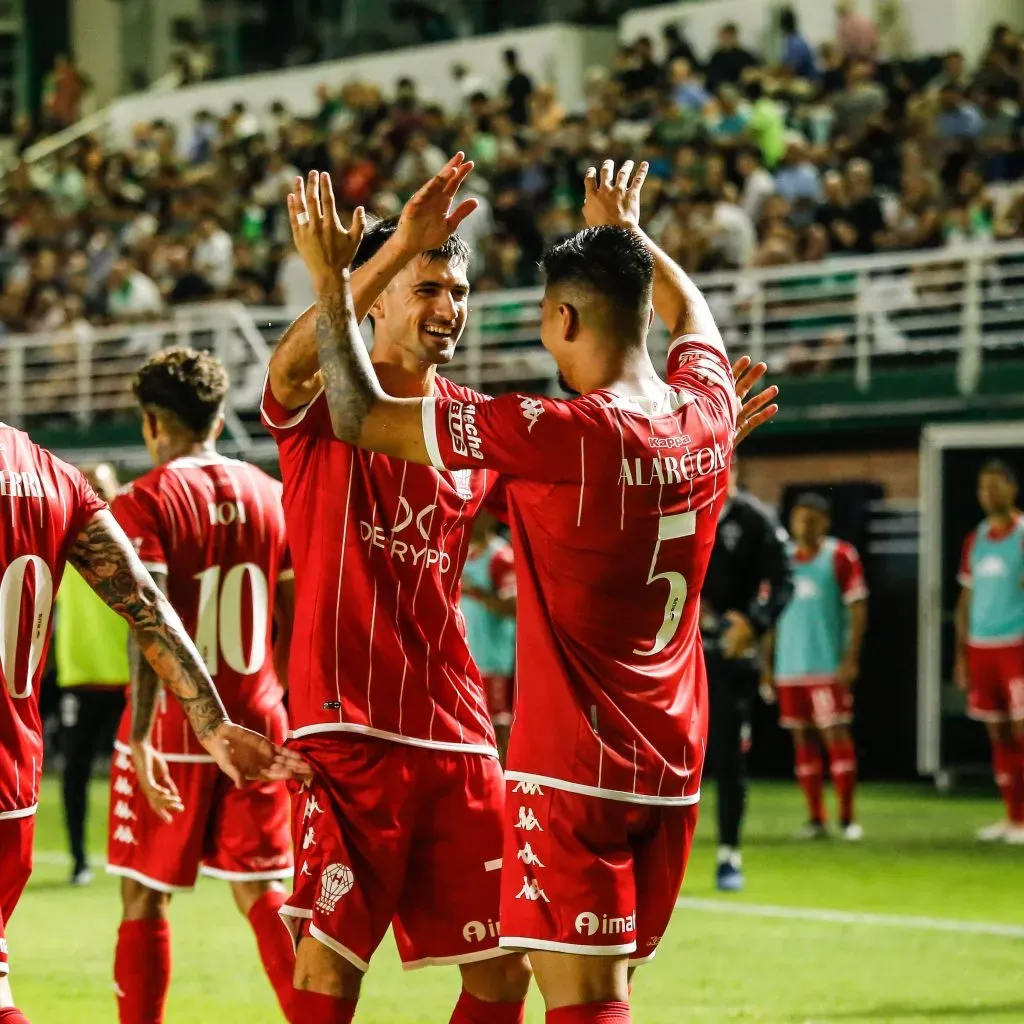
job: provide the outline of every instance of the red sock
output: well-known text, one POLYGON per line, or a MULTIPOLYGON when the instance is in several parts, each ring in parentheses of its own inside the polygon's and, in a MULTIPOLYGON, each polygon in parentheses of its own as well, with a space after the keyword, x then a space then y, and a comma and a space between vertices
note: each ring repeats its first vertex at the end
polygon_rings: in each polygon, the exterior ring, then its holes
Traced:
POLYGON ((255 935, 262 964, 274 990, 286 1020, 294 1021, 291 1008, 295 962, 295 951, 290 933, 278 914, 279 908, 286 902, 287 896, 283 891, 267 890, 250 908, 248 918, 255 935))
POLYGON ((616 1002, 608 1001, 565 1007, 555 1010, 548 1010, 546 1016, 546 1024, 631 1024, 630 1008, 628 1002, 616 1002))
POLYGON ((166 919, 121 921, 115 952, 114 973, 120 1024, 162 1024, 171 971, 170 926, 166 919))
POLYGON ((13 1007, 0 1009, 0 1024, 31 1024, 28 1018, 18 1009, 13 1007))
POLYGON ((1024 824, 1024 773, 1021 768, 1024 763, 1024 756, 1019 752, 1017 743, 1013 740, 993 743, 993 764, 995 780, 1000 789, 1006 807, 1008 819, 1015 823, 1024 824))
POLYGON ((854 820, 854 795, 856 784, 856 774, 857 768, 855 747, 851 738, 836 740, 829 748, 829 754, 831 774, 839 803, 841 824, 848 824, 854 820))
POLYGON ((450 1019, 450 1024, 525 1024, 525 1002, 503 1002, 491 1003, 480 1000, 464 989, 450 1019))
POLYGON ((355 1000, 347 1000, 324 994, 294 988, 291 1003, 293 1019, 308 1024, 352 1024, 357 1004, 355 1000))
POLYGON ((810 821, 821 824, 825 819, 823 801, 823 768, 819 749, 816 744, 802 744, 795 747, 796 776, 805 796, 808 806, 810 821))

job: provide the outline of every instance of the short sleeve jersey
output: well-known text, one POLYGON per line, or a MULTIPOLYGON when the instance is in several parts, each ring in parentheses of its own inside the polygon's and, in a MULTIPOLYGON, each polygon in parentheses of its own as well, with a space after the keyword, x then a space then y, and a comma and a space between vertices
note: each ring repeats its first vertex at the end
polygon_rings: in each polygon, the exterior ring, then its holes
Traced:
MULTIPOLYGON (((480 675, 471 657, 458 601, 473 517, 498 488, 498 474, 476 465, 448 472, 362 451, 335 438, 324 393, 297 411, 279 404, 267 383, 263 393, 262 418, 278 444, 284 487, 284 507, 296 577, 296 612, 289 667, 291 724, 294 736, 338 731, 365 734, 412 745, 470 751, 496 757, 495 741, 480 675)), ((434 388, 445 401, 476 402, 476 394, 438 377, 434 388)))
POLYGON ((687 804, 697 802, 707 734, 707 685, 698 625, 699 594, 726 494, 737 410, 732 375, 721 346, 699 337, 683 337, 671 345, 666 389, 660 399, 628 399, 603 390, 569 401, 512 394, 484 402, 439 398, 423 403, 424 433, 433 464, 443 470, 485 466, 505 474, 517 570, 517 707, 508 759, 509 777, 520 782, 641 803, 687 804))
POLYGON ((35 813, 43 761, 43 741, 38 702, 39 688, 50 642, 53 606, 72 544, 93 515, 106 507, 79 471, 33 443, 27 434, 0 423, 0 515, 4 524, 0 536, 0 615, 4 632, 0 640, 0 673, 4 678, 0 693, 0 819, 35 813))
MULTIPOLYGON (((280 484, 255 466, 212 453, 177 459, 154 469, 137 480, 114 502, 113 511, 149 571, 166 575, 168 596, 211 673, 231 718, 265 735, 284 694, 273 667, 272 635, 276 588, 280 579, 290 575, 280 484)), ((162 691, 152 734, 154 745, 171 759, 208 760, 177 700, 162 691)), ((119 740, 128 742, 129 716, 124 716, 119 740)))

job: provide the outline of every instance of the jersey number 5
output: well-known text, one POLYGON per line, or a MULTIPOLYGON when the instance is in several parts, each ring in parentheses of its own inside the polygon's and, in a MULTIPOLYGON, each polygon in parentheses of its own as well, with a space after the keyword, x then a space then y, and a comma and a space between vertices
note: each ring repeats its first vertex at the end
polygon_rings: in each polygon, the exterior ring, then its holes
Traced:
POLYGON ((36 555, 24 555, 12 560, 0 581, 0 627, 4 631, 0 643, 0 663, 9 693, 13 698, 28 698, 33 692, 33 681, 41 661, 46 640, 53 600, 53 581, 48 565, 36 555), (35 584, 26 675, 22 686, 16 677, 18 665, 18 642, 21 631, 22 606, 26 574, 32 566, 35 584))
POLYGON ((670 585, 662 623, 655 637, 653 647, 648 650, 633 649, 635 655, 650 657, 661 653, 672 639, 679 628, 688 591, 687 581, 681 572, 673 571, 656 572, 662 544, 678 539, 693 536, 696 531, 696 511, 664 516, 659 519, 658 534, 647 582, 648 586, 663 579, 670 585))
POLYGON ((260 567, 252 563, 242 563, 229 568, 221 582, 222 566, 213 566, 195 576, 200 584, 199 604, 195 642, 211 674, 217 675, 220 655, 230 668, 240 675, 250 675, 262 668, 266 655, 266 626, 268 615, 269 591, 267 579, 260 567), (243 624, 242 619, 243 581, 249 575, 251 602, 251 638, 248 652, 243 649, 243 624))

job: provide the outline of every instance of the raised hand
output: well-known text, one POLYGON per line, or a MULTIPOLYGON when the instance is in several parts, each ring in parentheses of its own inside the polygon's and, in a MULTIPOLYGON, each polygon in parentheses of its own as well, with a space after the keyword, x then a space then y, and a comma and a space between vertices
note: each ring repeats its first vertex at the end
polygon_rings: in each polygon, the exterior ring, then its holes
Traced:
POLYGON ((172 812, 178 813, 184 810, 184 805, 176 786, 170 774, 166 760, 148 741, 132 743, 131 751, 136 771, 137 782, 151 808, 163 822, 168 823, 172 822, 172 812))
POLYGON ((395 242, 408 252, 417 253, 439 248, 455 233, 459 226, 479 205, 477 199, 465 199, 452 210, 452 205, 462 184, 474 168, 474 162, 465 160, 465 153, 457 152, 444 168, 413 195, 403 208, 395 234, 395 242))
POLYGON ((778 386, 773 385, 764 389, 748 401, 743 401, 752 388, 767 372, 767 365, 763 362, 754 364, 749 356, 742 356, 732 366, 737 397, 742 404, 737 419, 734 448, 738 446, 751 432, 770 420, 777 414, 779 407, 773 402, 779 392, 778 386))
POLYGON ((296 178, 295 190, 287 196, 287 203, 293 239, 313 280, 315 286, 339 277, 349 269, 361 242, 365 226, 365 211, 361 206, 355 210, 350 228, 346 230, 340 220, 329 174, 312 171, 304 186, 302 178, 296 178))
POLYGON ((599 172, 595 167, 590 167, 585 174, 585 196, 583 212, 587 224, 592 227, 611 226, 629 229, 639 227, 641 190, 649 169, 647 161, 641 162, 637 171, 633 175, 634 162, 628 159, 614 174, 614 161, 605 160, 599 172))

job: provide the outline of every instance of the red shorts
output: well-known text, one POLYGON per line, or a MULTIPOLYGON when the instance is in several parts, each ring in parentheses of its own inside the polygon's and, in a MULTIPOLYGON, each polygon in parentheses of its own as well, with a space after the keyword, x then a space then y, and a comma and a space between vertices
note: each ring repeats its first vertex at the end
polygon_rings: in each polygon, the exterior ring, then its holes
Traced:
POLYGON ((35 815, 29 815, 22 817, 0 818, 0 977, 9 972, 8 949, 5 928, 12 916, 31 874, 35 815))
POLYGON ((507 781, 501 917, 501 945, 507 948, 628 957, 633 965, 652 959, 671 919, 682 883, 698 815, 698 805, 673 806, 638 804, 572 793, 532 783, 507 781))
POLYGON ((281 912, 296 934, 304 930, 363 971, 392 923, 399 953, 406 970, 431 965, 467 963, 499 956, 498 935, 504 782, 498 761, 485 755, 414 746, 351 734, 303 737, 288 744, 311 763, 317 776, 308 788, 295 787, 292 804, 296 870, 293 893, 281 912))
POLYGON ((849 724, 853 719, 853 695, 850 689, 838 682, 814 684, 783 684, 778 687, 779 724, 785 728, 792 728, 812 726, 820 729, 849 724))
POLYGON ((484 674, 482 678, 492 723, 496 726, 511 726, 512 717, 514 682, 512 676, 490 675, 484 674))
POLYGON ((967 650, 969 684, 968 693, 968 715, 972 718, 984 721, 1024 720, 1024 644, 1015 644, 1010 646, 990 647, 979 647, 969 646, 967 650))
POLYGON ((152 811, 137 785, 132 757, 119 748, 112 761, 108 843, 108 872, 133 879, 160 892, 187 891, 194 886, 198 873, 233 881, 283 880, 292 876, 292 850, 290 826, 290 804, 286 782, 250 782, 238 790, 213 762, 169 762, 169 771, 186 808, 167 825, 152 811))

